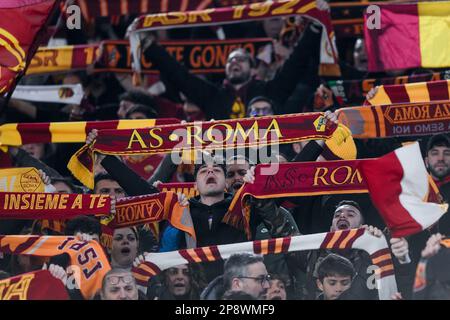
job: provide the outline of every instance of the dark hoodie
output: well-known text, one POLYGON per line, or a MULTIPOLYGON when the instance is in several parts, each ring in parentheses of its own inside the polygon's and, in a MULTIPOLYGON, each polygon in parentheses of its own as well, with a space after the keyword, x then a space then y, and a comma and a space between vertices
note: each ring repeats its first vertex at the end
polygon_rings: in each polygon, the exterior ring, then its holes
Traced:
POLYGON ((200 296, 200 300, 221 300, 225 292, 224 285, 224 281, 223 276, 219 276, 209 283, 209 284, 203 291, 200 296))

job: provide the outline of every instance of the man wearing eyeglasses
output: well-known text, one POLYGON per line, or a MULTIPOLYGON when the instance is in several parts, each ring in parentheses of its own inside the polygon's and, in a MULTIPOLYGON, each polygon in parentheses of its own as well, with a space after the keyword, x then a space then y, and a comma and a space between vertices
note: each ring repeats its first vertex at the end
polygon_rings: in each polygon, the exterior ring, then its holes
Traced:
POLYGON ((257 96, 250 101, 248 105, 248 113, 250 117, 256 117, 273 115, 274 114, 273 107, 273 102, 268 98, 264 96, 257 96))
POLYGON ((254 255, 249 253, 233 254, 229 258, 225 263, 223 276, 220 276, 213 280, 203 292, 201 296, 201 300, 215 300, 220 299, 225 293, 229 294, 231 292, 239 292, 247 294, 258 300, 264 300, 268 289, 270 288, 270 276, 263 261, 263 257, 254 255))
POLYGON ((107 273, 103 278, 102 287, 100 294, 101 300, 139 300, 139 296, 137 286, 134 278, 130 271, 123 269, 118 268, 114 268, 107 273))

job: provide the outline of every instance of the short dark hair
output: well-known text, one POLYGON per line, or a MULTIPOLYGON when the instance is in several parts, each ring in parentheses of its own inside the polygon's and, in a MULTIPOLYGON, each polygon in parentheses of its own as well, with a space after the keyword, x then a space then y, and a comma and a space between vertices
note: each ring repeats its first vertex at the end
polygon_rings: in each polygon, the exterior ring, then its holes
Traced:
POLYGON ((52 183, 59 182, 65 183, 70 189, 71 189, 72 193, 76 193, 80 192, 80 191, 79 187, 75 186, 74 182, 73 181, 70 177, 52 177, 51 180, 52 183))
POLYGON ((224 265, 224 290, 230 290, 231 286, 232 279, 241 276, 247 276, 246 271, 248 266, 259 262, 264 263, 263 257, 248 253, 241 253, 239 254, 234 254, 229 257, 226 261, 224 265))
POLYGON ((157 112, 152 108, 148 106, 140 104, 136 104, 127 111, 125 118, 128 119, 130 118, 131 114, 136 113, 134 112, 139 112, 143 113, 146 117, 146 118, 151 119, 157 118, 157 112))
POLYGON ((120 101, 124 101, 123 100, 132 102, 133 104, 137 104, 146 106, 156 110, 157 106, 153 98, 149 95, 144 93, 137 90, 129 90, 120 95, 119 98, 120 101))
POLYGON ((360 212, 362 216, 362 211, 360 206, 356 201, 350 200, 342 200, 336 205, 335 210, 339 208, 341 206, 346 205, 350 205, 356 208, 360 211, 360 212))
POLYGON ((450 139, 448 135, 444 134, 435 134, 437 135, 433 135, 428 141, 427 146, 427 153, 433 148, 437 146, 442 146, 450 148, 450 139))
POLYGON ((338 275, 341 276, 349 276, 353 279, 356 273, 355 269, 351 261, 346 258, 336 254, 332 253, 320 260, 316 264, 316 275, 318 279, 322 282, 325 277, 329 277, 338 275))
POLYGON ((227 171, 226 166, 223 159, 216 156, 210 154, 206 152, 202 152, 201 157, 202 162, 200 164, 196 164, 194 170, 194 177, 196 180, 198 172, 202 167, 203 167, 209 164, 211 164, 219 166, 223 171, 225 177, 227 171))
POLYGON ((355 207, 359 211, 361 218, 361 224, 364 224, 365 218, 363 214, 363 212, 360 206, 356 201, 350 200, 341 200, 336 206, 334 212, 341 206, 345 205, 349 205, 355 207))
POLYGON ((116 181, 110 174, 106 173, 99 173, 95 175, 94 180, 94 190, 95 188, 95 187, 98 183, 99 182, 103 180, 109 180, 116 181))
POLYGON ((289 286, 291 281, 290 281, 289 277, 283 274, 271 273, 271 280, 278 280, 282 282, 286 287, 289 286))
POLYGON ((101 226, 100 222, 96 219, 92 217, 86 216, 79 216, 75 218, 68 221, 66 225, 65 231, 66 235, 74 235, 78 232, 89 234, 96 234, 101 235, 101 226))

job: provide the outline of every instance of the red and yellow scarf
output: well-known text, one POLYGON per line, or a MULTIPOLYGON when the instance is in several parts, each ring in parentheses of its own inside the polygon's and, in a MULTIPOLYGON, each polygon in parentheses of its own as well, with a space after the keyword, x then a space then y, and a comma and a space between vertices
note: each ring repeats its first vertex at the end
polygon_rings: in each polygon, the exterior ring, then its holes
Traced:
POLYGON ((107 129, 127 129, 151 127, 159 125, 178 123, 177 119, 142 119, 137 120, 121 120, 99 121, 63 122, 33 123, 13 123, 5 124, 0 126, 0 146, 19 146, 32 143, 80 143, 85 142, 87 134, 94 129, 100 130, 107 129))
POLYGON ((372 99, 368 100, 368 103, 372 105, 386 105, 402 103, 430 102, 435 101, 446 101, 450 100, 450 80, 440 80, 438 81, 421 82, 395 85, 382 85, 378 87, 378 91, 372 99))
POLYGON ((92 145, 83 147, 73 155, 67 166, 77 179, 90 188, 94 188, 93 173, 95 151, 105 154, 122 155, 158 154, 173 152, 192 152, 199 149, 213 150, 218 149, 230 149, 250 147, 260 147, 275 144, 290 143, 313 139, 325 139, 330 138, 336 128, 336 125, 325 126, 325 119, 321 113, 310 113, 306 114, 293 114, 267 117, 239 119, 158 126, 148 129, 106 130, 99 131, 98 136, 92 145))
POLYGON ((92 299, 102 286, 102 281, 104 276, 111 268, 107 257, 99 243, 95 241, 86 242, 78 240, 74 237, 58 236, 36 236, 24 235, 20 236, 14 235, 7 235, 5 236, 0 236, 0 252, 9 254, 20 255, 31 255, 43 257, 50 257, 65 253, 69 255, 72 268, 75 272, 74 277, 82 294, 85 299, 92 299))

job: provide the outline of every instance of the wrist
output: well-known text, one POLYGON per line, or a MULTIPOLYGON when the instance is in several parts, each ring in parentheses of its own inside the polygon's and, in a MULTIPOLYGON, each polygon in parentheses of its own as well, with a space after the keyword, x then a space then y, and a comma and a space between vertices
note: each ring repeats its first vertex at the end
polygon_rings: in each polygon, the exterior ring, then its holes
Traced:
POLYGON ((407 264, 411 263, 411 260, 408 252, 406 255, 402 256, 397 258, 401 265, 402 264, 407 264))

